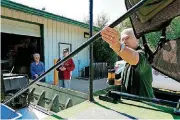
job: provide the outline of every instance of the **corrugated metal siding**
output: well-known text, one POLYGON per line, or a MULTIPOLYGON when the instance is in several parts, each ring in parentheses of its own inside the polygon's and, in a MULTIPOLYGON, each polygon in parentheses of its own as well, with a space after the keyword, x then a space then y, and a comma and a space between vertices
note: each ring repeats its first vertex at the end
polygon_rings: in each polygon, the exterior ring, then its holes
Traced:
MULTIPOLYGON (((88 30, 77 26, 56 21, 33 15, 32 15, 14 10, 2 7, 1 8, 1 15, 24 20, 38 23, 44 25, 44 44, 45 68, 46 70, 50 68, 54 63, 53 61, 54 59, 59 57, 58 44, 59 42, 68 43, 72 44, 72 51, 79 47, 82 43, 84 43, 87 39, 84 38, 84 32, 88 32, 88 30)), ((77 77, 78 75, 78 60, 81 60, 81 63, 79 67, 81 69, 85 66, 87 66, 89 62, 89 59, 88 54, 89 56, 88 48, 85 48, 85 49, 75 56, 73 59, 76 65, 76 69, 73 72, 73 77, 77 77)), ((46 77, 49 82, 52 82, 53 80, 53 71, 46 77)))

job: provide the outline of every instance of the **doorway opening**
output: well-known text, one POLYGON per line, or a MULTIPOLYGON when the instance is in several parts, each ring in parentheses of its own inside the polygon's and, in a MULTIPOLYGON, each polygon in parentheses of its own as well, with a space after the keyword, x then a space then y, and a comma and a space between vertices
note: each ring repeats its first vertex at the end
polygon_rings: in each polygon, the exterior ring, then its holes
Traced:
POLYGON ((35 53, 39 53, 41 57, 41 61, 44 62, 43 49, 43 42, 41 39, 41 37, 37 37, 21 35, 5 33, 1 33, 1 61, 4 61, 1 67, 2 72, 8 73, 10 72, 16 74, 27 74, 30 78, 30 63, 34 61, 33 58, 33 54, 35 53))

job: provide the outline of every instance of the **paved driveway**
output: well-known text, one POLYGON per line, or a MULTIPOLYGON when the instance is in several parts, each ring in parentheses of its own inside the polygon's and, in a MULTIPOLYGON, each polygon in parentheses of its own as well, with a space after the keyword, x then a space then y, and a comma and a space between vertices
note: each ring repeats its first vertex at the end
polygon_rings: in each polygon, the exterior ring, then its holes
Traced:
MULTIPOLYGON (((72 79, 71 82, 71 89, 82 92, 87 93, 88 93, 89 84, 89 80, 76 79, 72 79)), ((94 87, 93 92, 103 89, 104 89, 108 87, 108 84, 106 84, 106 78, 104 79, 94 80, 93 83, 93 89, 94 87)))

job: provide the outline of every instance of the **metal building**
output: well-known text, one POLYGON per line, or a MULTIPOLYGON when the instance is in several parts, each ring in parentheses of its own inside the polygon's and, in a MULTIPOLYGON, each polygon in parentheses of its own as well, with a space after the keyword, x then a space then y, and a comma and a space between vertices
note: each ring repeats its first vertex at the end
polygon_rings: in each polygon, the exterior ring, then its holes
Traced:
MULTIPOLYGON (((88 24, 87 24, 74 20, 60 16, 40 10, 33 8, 20 4, 7 0, 2 0, 1 3, 1 34, 6 33, 11 34, 28 36, 35 37, 39 42, 41 48, 40 49, 41 55, 45 64, 45 68, 46 70, 50 68, 54 63, 54 59, 62 56, 62 49, 66 47, 69 47, 72 52, 75 49, 87 40, 87 37, 85 37, 89 31, 89 27, 88 24)), ((85 67, 89 65, 89 50, 90 49, 86 48, 85 49, 75 56, 73 59, 75 63, 76 67, 72 74, 72 77, 78 77, 80 74, 80 70, 85 67)), ((53 71, 46 77, 46 81, 49 82, 53 81, 53 71)), ((100 28, 94 27, 94 32, 97 32, 100 28)))

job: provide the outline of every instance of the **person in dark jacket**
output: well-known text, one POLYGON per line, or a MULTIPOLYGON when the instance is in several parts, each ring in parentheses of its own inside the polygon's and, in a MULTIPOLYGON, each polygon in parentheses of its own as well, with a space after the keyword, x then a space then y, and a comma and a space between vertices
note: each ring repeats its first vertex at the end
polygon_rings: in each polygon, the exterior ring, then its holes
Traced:
MULTIPOLYGON (((71 58, 68 60, 62 65, 58 68, 56 69, 58 72, 59 81, 58 85, 59 87, 68 88, 70 89, 71 76, 71 72, 74 70, 75 66, 74 62, 72 58, 71 58)), ((63 50, 63 57, 64 57, 68 56, 69 52, 68 48, 64 49, 63 50)), ((59 58, 57 62, 58 62, 62 59, 59 58)))

